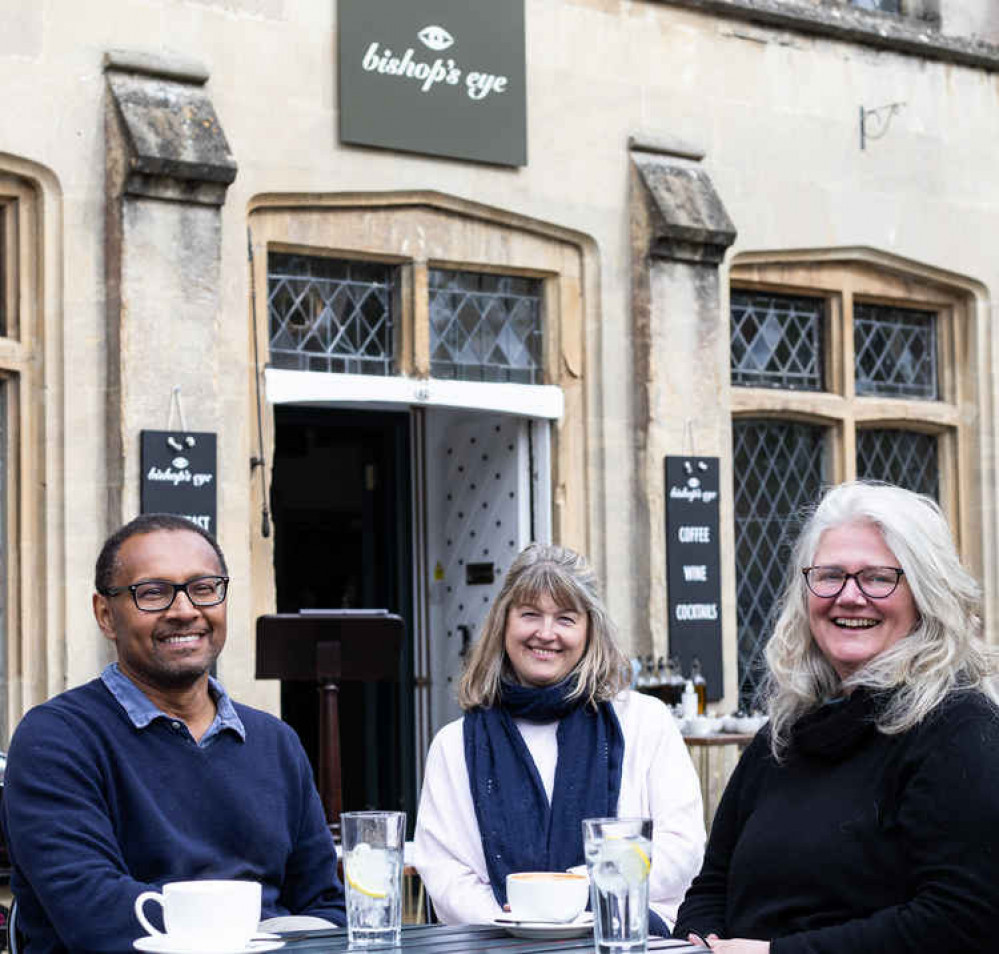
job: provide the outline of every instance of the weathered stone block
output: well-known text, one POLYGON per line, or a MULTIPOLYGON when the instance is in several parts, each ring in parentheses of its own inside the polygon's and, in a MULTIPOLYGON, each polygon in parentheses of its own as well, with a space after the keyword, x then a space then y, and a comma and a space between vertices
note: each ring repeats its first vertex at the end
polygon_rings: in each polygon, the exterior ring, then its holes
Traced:
POLYGON ((703 170, 688 161, 680 160, 667 161, 664 157, 653 154, 634 152, 633 162, 652 199, 650 247, 648 252, 654 257, 679 261, 719 263, 736 236, 736 230, 709 178, 703 170))
POLYGON ((119 118, 125 173, 123 193, 199 204, 222 205, 226 188, 235 178, 237 168, 210 98, 204 89, 204 80, 193 65, 185 63, 172 71, 148 57, 119 55, 107 60, 106 70, 108 85, 119 118))

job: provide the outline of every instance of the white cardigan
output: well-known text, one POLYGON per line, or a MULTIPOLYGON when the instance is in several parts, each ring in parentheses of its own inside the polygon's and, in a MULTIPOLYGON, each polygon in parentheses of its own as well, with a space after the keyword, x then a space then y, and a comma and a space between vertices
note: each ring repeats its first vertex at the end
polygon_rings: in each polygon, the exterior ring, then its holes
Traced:
MULTIPOLYGON (((661 701, 626 690, 612 701, 621 726, 625 745, 617 816, 624 817, 644 816, 653 818, 653 851, 650 885, 650 905, 671 927, 685 892, 701 865, 705 839, 700 788, 691 759, 673 718, 661 701)), ((436 736, 429 750, 415 832, 413 861, 441 919, 446 923, 489 923, 502 913, 490 885, 465 762, 462 719, 447 724, 436 736)), ((557 722, 541 725, 515 720, 535 763, 550 802, 557 758, 557 722)))

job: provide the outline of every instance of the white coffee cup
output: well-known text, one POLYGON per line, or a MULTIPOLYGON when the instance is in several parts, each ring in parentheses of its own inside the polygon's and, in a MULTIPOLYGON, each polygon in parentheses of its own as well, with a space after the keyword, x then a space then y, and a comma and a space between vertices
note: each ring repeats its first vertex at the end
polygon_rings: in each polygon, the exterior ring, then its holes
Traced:
POLYGON ((716 720, 708 716, 696 716, 687 720, 687 735, 694 737, 705 737, 713 733, 716 729, 716 720))
POLYGON ((261 886, 257 882, 233 880, 205 880, 165 883, 161 893, 146 891, 137 897, 134 907, 139 922, 150 935, 164 936, 163 932, 157 930, 145 916, 144 907, 149 900, 162 905, 166 935, 181 948, 196 948, 200 951, 239 951, 246 947, 257 930, 261 912, 261 886))
POLYGON ((587 875, 567 872, 520 872, 507 875, 507 897, 513 918, 524 921, 567 922, 574 920, 585 908, 589 895, 589 883, 587 875))

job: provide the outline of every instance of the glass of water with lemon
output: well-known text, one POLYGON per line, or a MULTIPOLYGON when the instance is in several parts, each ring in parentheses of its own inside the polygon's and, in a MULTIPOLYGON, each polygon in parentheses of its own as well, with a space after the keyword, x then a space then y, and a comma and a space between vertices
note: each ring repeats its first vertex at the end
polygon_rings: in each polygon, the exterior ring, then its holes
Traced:
POLYGON ((647 950, 649 899, 649 879, 652 851, 652 821, 648 818, 596 818, 583 820, 584 851, 591 887, 591 904, 594 916, 595 954, 625 954, 647 950))
POLYGON ((401 929, 403 852, 406 823, 405 812, 349 812, 341 814, 341 831, 349 942, 351 946, 400 944, 401 929))

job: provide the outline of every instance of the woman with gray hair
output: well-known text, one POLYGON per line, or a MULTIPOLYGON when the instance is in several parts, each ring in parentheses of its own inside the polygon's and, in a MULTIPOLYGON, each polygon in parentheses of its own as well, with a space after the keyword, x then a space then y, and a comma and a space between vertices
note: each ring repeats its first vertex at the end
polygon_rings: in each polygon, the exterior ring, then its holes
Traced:
POLYGON ((650 874, 650 931, 667 935, 684 892, 700 863, 705 839, 699 785, 688 754, 671 714, 659 700, 628 691, 628 663, 618 646, 592 570, 583 557, 568 548, 531 544, 515 560, 486 619, 461 682, 459 697, 465 716, 441 729, 428 754, 415 835, 415 863, 439 916, 446 923, 488 923, 503 913, 506 874, 519 871, 561 871, 583 864, 582 818, 640 816, 653 818, 653 849, 650 874))
POLYGON ((995 659, 982 638, 979 588, 961 564, 944 517, 934 501, 894 486, 855 481, 828 490, 797 541, 776 627, 766 649, 770 722, 745 752, 728 785, 714 820, 704 863, 679 912, 675 936, 701 941, 720 954, 816 954, 995 951, 999 916, 999 715, 993 678, 995 659))

